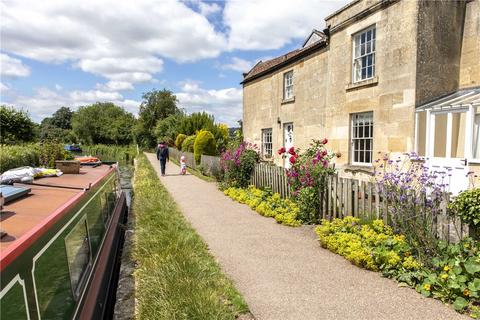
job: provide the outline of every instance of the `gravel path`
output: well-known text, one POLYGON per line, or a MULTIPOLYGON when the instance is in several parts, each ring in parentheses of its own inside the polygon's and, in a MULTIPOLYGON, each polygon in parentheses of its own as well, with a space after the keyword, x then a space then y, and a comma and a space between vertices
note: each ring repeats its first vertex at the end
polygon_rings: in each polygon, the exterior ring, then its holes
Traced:
MULTIPOLYGON (((457 313, 451 308, 434 299, 425 298, 410 288, 402 288, 394 281, 384 278, 380 274, 355 267, 343 258, 320 247, 312 228, 307 226, 292 228, 277 224, 274 219, 260 216, 247 206, 233 201, 217 189, 216 184, 204 181, 192 175, 178 176, 179 167, 171 162, 167 164, 167 176, 159 178, 178 204, 186 218, 208 244, 212 253, 217 259, 225 273, 235 282, 236 286, 243 295, 256 319, 286 320, 331 319, 417 319, 421 320, 432 319, 470 319, 457 313)), ((147 155, 160 177, 159 165, 154 154, 147 155)))

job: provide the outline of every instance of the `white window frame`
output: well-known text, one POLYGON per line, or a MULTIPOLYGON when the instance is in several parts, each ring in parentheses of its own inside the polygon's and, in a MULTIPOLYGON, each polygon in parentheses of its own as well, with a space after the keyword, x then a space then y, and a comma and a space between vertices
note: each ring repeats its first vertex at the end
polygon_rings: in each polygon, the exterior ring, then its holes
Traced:
MULTIPOLYGON (((474 158, 475 125, 476 108, 480 108, 472 105, 470 105, 466 108, 462 109, 456 109, 441 111, 440 112, 429 109, 426 110, 426 131, 425 158, 434 157, 435 121, 435 115, 443 113, 448 115, 447 116, 446 156, 442 158, 451 158, 452 125, 452 118, 454 113, 466 113, 465 137, 464 146, 464 157, 470 163, 480 163, 480 158, 474 158)), ((416 150, 418 151, 418 132, 416 132, 416 150)), ((416 131, 419 124, 418 120, 418 116, 416 116, 416 131)), ((480 131, 480 124, 478 129, 480 131)))
POLYGON ((273 156, 273 132, 272 128, 264 128, 266 129, 262 129, 262 154, 264 158, 272 158, 273 156))
POLYGON ((372 110, 368 112, 354 113, 350 116, 351 137, 350 138, 350 155, 351 159, 350 163, 353 165, 362 166, 372 166, 373 160, 373 151, 374 137, 373 133, 374 129, 374 115, 372 110), (361 116, 366 116, 370 119, 369 130, 370 135, 367 137, 365 137, 365 130, 364 132, 365 125, 359 126, 356 120, 358 120, 357 116, 361 116), (370 162, 365 162, 355 161, 355 151, 363 152, 364 160, 368 152, 370 155, 370 162), (363 140, 364 149, 355 149, 355 141, 359 141, 358 143, 359 145, 361 140, 363 140), (364 136, 359 138, 356 132, 360 132, 360 126, 364 136), (368 150, 366 147, 366 140, 370 140, 370 147, 368 150))
POLYGON ((294 93, 293 74, 293 69, 289 71, 284 73, 283 78, 283 99, 286 100, 293 99, 294 97, 294 93))
POLYGON ((376 27, 377 26, 373 25, 356 33, 352 37, 352 82, 355 83, 367 80, 374 78, 376 73, 375 70, 376 60, 375 62, 376 52, 376 27), (366 77, 362 79, 362 68, 363 70, 362 61, 365 57, 368 61, 368 56, 371 56, 371 63, 372 73, 370 77, 368 77, 368 66, 365 67, 366 71, 366 77), (361 54, 361 48, 362 44, 361 39, 363 34, 365 34, 365 41, 363 44, 365 48, 364 54, 361 54), (367 41, 367 36, 370 31, 371 39, 367 41), (370 50, 367 54, 368 44, 370 41, 370 50), (360 71, 357 75, 357 70, 358 66, 360 71), (357 45, 357 41, 359 42, 357 45))

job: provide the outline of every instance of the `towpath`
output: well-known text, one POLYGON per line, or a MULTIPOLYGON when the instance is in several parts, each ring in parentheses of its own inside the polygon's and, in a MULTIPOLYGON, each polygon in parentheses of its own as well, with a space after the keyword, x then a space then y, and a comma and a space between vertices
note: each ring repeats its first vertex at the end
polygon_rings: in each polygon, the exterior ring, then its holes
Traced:
POLYGON ((161 178, 159 165, 154 154, 147 154, 162 183, 174 198, 186 218, 206 242, 224 271, 233 281, 246 300, 252 313, 256 319, 289 320, 330 319, 417 319, 421 320, 432 319, 469 319, 434 299, 425 298, 410 288, 402 288, 394 281, 384 278, 378 273, 367 271, 350 264, 347 260, 320 247, 312 228, 307 226, 292 228, 277 224, 274 219, 262 217, 245 205, 233 201, 218 190, 215 183, 209 183, 192 175, 178 176, 179 167, 171 162, 167 164, 167 175, 161 178))

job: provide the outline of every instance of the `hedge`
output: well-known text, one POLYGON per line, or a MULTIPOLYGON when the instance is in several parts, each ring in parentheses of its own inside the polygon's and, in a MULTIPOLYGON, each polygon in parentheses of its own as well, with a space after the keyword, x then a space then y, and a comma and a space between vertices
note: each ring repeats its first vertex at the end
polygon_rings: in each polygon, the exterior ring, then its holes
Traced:
POLYGON ((202 154, 203 155, 215 155, 216 151, 216 142, 213 134, 209 131, 205 130, 200 130, 197 135, 194 144, 194 155, 196 163, 200 164, 202 154))

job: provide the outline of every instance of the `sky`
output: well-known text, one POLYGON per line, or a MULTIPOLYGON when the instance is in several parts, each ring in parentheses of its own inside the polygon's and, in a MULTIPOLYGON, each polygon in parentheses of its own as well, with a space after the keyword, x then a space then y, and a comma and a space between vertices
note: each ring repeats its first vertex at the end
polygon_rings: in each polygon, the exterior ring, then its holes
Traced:
POLYGON ((143 92, 165 88, 175 93, 182 108, 188 113, 203 111, 213 114, 217 122, 235 126, 242 117, 242 73, 248 71, 257 61, 269 59, 300 47, 313 29, 323 30, 325 26, 324 18, 350 1, 343 0, 322 1, 308 0, 229 0, 225 1, 175 0, 80 0, 48 0, 42 1, 2 0, 0 4, 0 103, 27 111, 35 122, 39 122, 64 105, 73 109, 97 102, 110 101, 137 115, 143 92))

